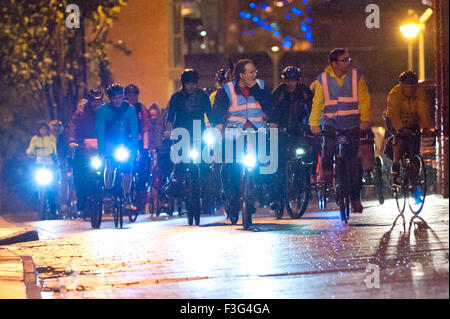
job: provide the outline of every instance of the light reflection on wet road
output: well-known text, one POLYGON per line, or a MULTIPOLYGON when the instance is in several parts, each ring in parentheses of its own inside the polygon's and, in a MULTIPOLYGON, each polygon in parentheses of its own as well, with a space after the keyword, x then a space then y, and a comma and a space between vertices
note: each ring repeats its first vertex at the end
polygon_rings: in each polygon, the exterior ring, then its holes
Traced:
POLYGON ((366 202, 364 214, 351 216, 350 226, 342 226, 337 211, 323 212, 309 211, 299 220, 288 219, 276 220, 264 210, 258 211, 251 231, 245 231, 240 224, 233 226, 222 216, 202 217, 201 226, 187 226, 185 218, 154 218, 141 214, 135 224, 124 223, 125 229, 114 229, 112 219, 103 222, 100 229, 92 230, 89 222, 56 220, 25 223, 29 226, 37 227, 41 240, 9 246, 16 254, 32 256, 38 270, 44 298, 449 298, 449 270, 448 201, 436 196, 430 196, 420 217, 415 217, 409 213, 397 217, 394 200, 388 200, 382 207, 375 202, 366 202), (378 283, 380 288, 368 288, 378 283))

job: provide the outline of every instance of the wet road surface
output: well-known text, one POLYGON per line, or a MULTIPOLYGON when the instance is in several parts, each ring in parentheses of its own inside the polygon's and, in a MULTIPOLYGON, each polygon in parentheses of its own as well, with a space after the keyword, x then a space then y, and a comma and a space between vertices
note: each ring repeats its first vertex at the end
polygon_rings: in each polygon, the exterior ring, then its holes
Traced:
POLYGON ((32 256, 38 271, 42 298, 235 298, 276 299, 307 298, 449 298, 449 229, 448 200, 435 195, 429 197, 421 214, 417 217, 408 212, 398 216, 394 200, 387 200, 383 206, 374 201, 364 203, 365 209, 363 215, 352 215, 348 227, 341 224, 338 211, 319 212, 313 204, 301 219, 293 220, 286 216, 281 220, 275 220, 267 210, 258 210, 251 231, 243 230, 241 223, 233 226, 224 216, 202 216, 201 226, 187 226, 187 218, 139 215, 137 223, 129 223, 125 218, 124 229, 115 229, 111 216, 103 222, 100 229, 91 229, 90 223, 79 220, 58 220, 23 222, 38 229, 40 240, 7 246, 15 254, 32 256))

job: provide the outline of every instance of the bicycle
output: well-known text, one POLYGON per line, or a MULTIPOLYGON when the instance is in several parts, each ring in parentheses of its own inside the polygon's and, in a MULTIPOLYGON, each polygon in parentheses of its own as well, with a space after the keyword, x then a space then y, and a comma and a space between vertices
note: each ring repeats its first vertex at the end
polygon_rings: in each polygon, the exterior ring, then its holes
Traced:
MULTIPOLYGON (((198 226, 200 223, 200 217, 203 206, 202 186, 201 175, 201 151, 194 148, 190 152, 189 156, 191 163, 181 163, 174 165, 171 173, 168 177, 162 189, 160 198, 160 202, 166 202, 169 216, 172 216, 174 208, 176 204, 179 211, 179 216, 181 216, 181 202, 185 203, 187 212, 186 212, 188 224, 190 226, 194 225, 198 226)), ((169 142, 173 145, 173 140, 169 142)))
MULTIPOLYGON (((423 208, 426 196, 427 178, 424 160, 420 154, 412 154, 409 150, 405 150, 401 155, 399 163, 400 165, 399 174, 397 178, 393 178, 391 187, 395 198, 397 207, 400 214, 403 214, 406 207, 406 201, 408 201, 408 206, 413 214, 418 215, 423 208)), ((417 131, 413 131, 410 137, 419 136, 422 134, 417 131)), ((394 140, 398 134, 398 133, 390 138, 394 140)))
POLYGON ((103 173, 104 164, 100 157, 96 156, 92 156, 90 159, 90 164, 89 179, 93 181, 90 192, 87 196, 85 204, 86 206, 86 212, 83 217, 90 217, 91 225, 94 228, 99 228, 101 224, 102 220, 103 208, 103 203, 102 196, 104 188, 103 187, 103 173))
MULTIPOLYGON (((61 181, 57 158, 55 154, 45 155, 42 163, 34 163, 34 180, 38 189, 38 212, 40 220, 46 220, 52 218, 57 218, 58 214, 57 204, 56 200, 57 196, 57 184, 61 181)), ((33 154, 35 158, 37 153, 33 154)), ((36 151, 40 149, 38 147, 36 151)))
POLYGON ((41 220, 46 220, 56 216, 56 194, 56 190, 53 191, 49 190, 55 187, 54 183, 55 175, 54 168, 45 166, 40 166, 35 173, 35 181, 39 187, 38 192, 38 213, 41 220))
POLYGON ((302 135, 300 136, 294 135, 288 132, 286 128, 279 129, 280 135, 285 137, 285 141, 290 141, 286 148, 287 154, 287 161, 283 171, 283 178, 284 183, 280 190, 282 199, 278 201, 275 206, 276 218, 281 219, 284 212, 284 207, 291 218, 296 219, 301 218, 306 211, 311 197, 312 188, 310 178, 313 167, 315 163, 313 156, 313 147, 311 137, 306 135, 306 127, 301 127, 302 135))
MULTIPOLYGON (((319 186, 318 191, 322 191, 323 201, 325 210, 327 198, 334 195, 336 203, 339 207, 341 221, 346 224, 349 224, 350 214, 350 204, 351 200, 350 195, 351 188, 350 171, 355 168, 350 166, 351 162, 348 159, 350 153, 349 146, 355 143, 359 143, 359 134, 355 135, 355 130, 334 130, 335 141, 334 168, 334 186, 319 186)), ((329 134, 328 132, 322 131, 321 135, 329 134)), ((319 207, 321 199, 319 195, 319 207)))
POLYGON ((112 191, 112 209, 114 217, 114 224, 116 228, 123 228, 123 218, 124 214, 128 215, 130 221, 134 221, 136 220, 134 216, 136 214, 137 216, 136 207, 131 203, 126 201, 125 195, 122 187, 123 169, 123 165, 129 164, 132 159, 131 153, 129 149, 122 145, 116 147, 114 151, 113 159, 117 165, 114 169, 114 176, 117 176, 114 180, 112 191))
MULTIPOLYGON (((252 220, 252 216, 256 211, 254 204, 257 185, 253 180, 255 176, 254 171, 262 164, 257 161, 256 153, 254 149, 249 150, 249 145, 247 142, 247 152, 243 154, 241 158, 233 158, 240 160, 237 164, 225 165, 225 170, 228 181, 223 185, 229 185, 239 179, 239 187, 233 189, 228 191, 225 197, 227 202, 226 205, 226 211, 232 225, 237 224, 240 212, 242 215, 242 221, 244 229, 248 230, 253 223, 252 220), (231 173, 235 175, 233 179, 231 173)), ((263 127, 258 130, 242 131, 241 134, 246 134, 248 138, 247 140, 257 140, 251 138, 251 135, 257 135, 260 130, 264 130, 267 128, 263 127)), ((237 127, 233 125, 227 125, 227 128, 237 129, 237 127)))

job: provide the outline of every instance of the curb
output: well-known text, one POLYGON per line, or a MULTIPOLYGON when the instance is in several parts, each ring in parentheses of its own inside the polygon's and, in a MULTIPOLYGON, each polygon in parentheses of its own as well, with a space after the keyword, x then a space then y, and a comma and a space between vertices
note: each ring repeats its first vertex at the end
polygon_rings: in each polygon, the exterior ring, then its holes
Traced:
POLYGON ((18 225, 13 222, 8 221, 7 219, 0 215, 0 245, 11 245, 17 243, 31 241, 35 241, 39 240, 39 236, 37 230, 31 227, 27 227, 22 225, 18 225))
POLYGON ((0 245, 9 245, 22 242, 33 241, 39 240, 38 232, 36 230, 32 229, 25 229, 14 233, 13 234, 6 237, 0 238, 0 245))
POLYGON ((21 256, 23 267, 23 280, 25 284, 26 290, 27 299, 41 299, 41 290, 38 284, 38 274, 35 265, 31 256, 21 256))

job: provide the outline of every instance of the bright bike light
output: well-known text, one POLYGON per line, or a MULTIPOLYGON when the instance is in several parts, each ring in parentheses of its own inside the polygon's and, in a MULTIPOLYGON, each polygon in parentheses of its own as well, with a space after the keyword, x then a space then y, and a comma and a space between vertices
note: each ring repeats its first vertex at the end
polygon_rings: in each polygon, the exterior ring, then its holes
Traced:
POLYGON ((116 148, 114 152, 114 157, 116 161, 123 163, 128 161, 130 157, 130 152, 127 148, 123 146, 120 146, 116 148))
POLYGON ((243 161, 245 165, 249 168, 253 168, 256 164, 256 160, 255 156, 251 155, 252 154, 248 154, 244 157, 244 161, 243 161))
POLYGON ((198 159, 199 154, 197 150, 194 149, 190 151, 190 157, 194 160, 198 159))
POLYGON ((38 169, 35 174, 35 179, 38 184, 42 186, 44 186, 48 185, 52 182, 53 178, 53 174, 50 169, 42 168, 40 169, 38 169))
POLYGON ((305 150, 302 148, 297 148, 296 151, 296 155, 299 157, 303 156, 305 154, 305 150))
POLYGON ((213 135, 208 133, 203 137, 203 138, 205 142, 209 145, 213 145, 215 141, 215 139, 213 135))
POLYGON ((91 158, 91 166, 96 170, 100 169, 101 165, 102 167, 102 162, 100 158, 96 156, 91 158))

